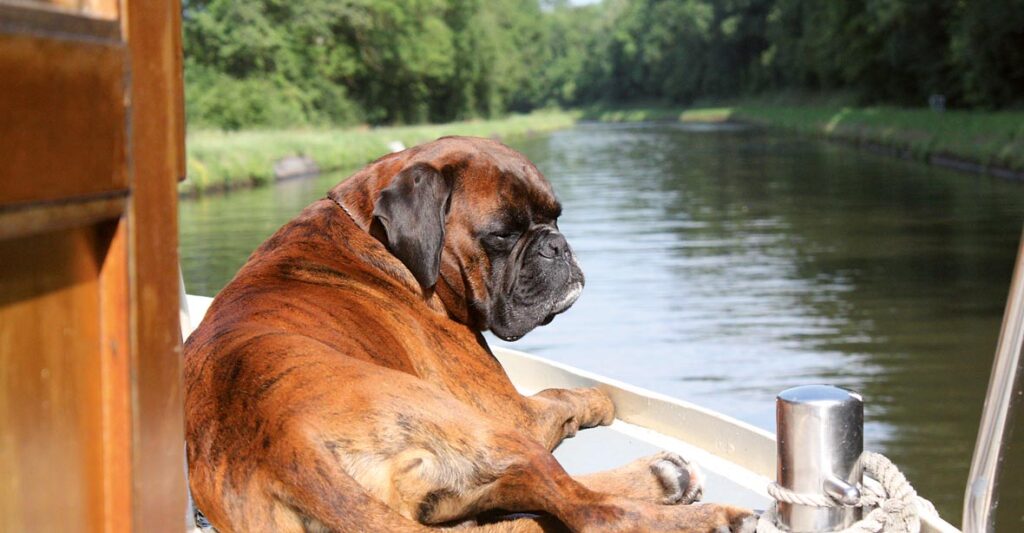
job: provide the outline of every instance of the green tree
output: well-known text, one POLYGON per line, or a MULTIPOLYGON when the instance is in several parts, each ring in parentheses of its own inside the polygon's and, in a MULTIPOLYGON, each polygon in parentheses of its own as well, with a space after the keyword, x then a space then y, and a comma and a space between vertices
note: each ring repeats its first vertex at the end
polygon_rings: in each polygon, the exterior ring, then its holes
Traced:
POLYGON ((1024 105, 1024 0, 976 0, 963 3, 959 19, 955 26, 951 54, 956 67, 962 74, 962 88, 965 102, 971 105, 986 107, 1001 107, 1013 104, 1024 105))
POLYGON ((437 122, 489 116, 553 105, 572 106, 596 102, 661 101, 686 104, 700 98, 721 98, 762 91, 835 91, 853 94, 863 102, 924 105, 929 94, 944 93, 952 104, 996 108, 1024 104, 1024 0, 852 0, 834 3, 811 0, 606 0, 596 5, 576 6, 562 0, 184 0, 184 29, 188 119, 194 124, 230 128, 328 124, 437 122))

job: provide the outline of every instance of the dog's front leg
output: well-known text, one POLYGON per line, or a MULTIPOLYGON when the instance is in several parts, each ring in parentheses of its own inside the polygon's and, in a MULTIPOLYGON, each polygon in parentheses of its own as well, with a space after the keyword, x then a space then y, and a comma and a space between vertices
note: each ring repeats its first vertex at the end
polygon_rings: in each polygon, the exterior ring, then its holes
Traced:
POLYGON ((534 424, 532 431, 535 439, 549 450, 553 450, 566 438, 574 436, 578 429, 610 424, 614 418, 614 406, 608 396, 597 388, 580 388, 578 389, 546 389, 528 398, 534 413, 534 424))
MULTIPOLYGON (((698 467, 677 454, 664 452, 648 457, 642 458, 616 469, 583 476, 577 479, 589 489, 608 494, 618 494, 634 499, 663 504, 688 504, 701 499, 703 488, 703 478, 698 467)), ((609 424, 614 418, 614 407, 607 395, 595 388, 576 389, 547 389, 531 397, 536 413, 534 431, 536 440, 552 451, 563 440, 574 435, 578 429, 609 424)))

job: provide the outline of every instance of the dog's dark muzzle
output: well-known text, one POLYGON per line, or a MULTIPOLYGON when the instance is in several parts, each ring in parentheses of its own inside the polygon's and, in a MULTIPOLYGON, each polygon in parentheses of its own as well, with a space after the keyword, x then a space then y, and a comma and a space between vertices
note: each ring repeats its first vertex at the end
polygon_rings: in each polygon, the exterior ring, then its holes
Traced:
POLYGON ((567 241, 562 234, 557 231, 548 235, 546 239, 539 244, 538 249, 538 253, 542 258, 554 261, 572 257, 572 253, 567 241))
POLYGON ((491 330, 506 340, 517 338, 538 326, 550 323, 555 316, 565 311, 577 300, 584 286, 584 276, 572 250, 564 236, 554 227, 536 228, 524 247, 518 267, 509 279, 507 294, 499 295, 496 307, 495 320, 491 325, 491 330))

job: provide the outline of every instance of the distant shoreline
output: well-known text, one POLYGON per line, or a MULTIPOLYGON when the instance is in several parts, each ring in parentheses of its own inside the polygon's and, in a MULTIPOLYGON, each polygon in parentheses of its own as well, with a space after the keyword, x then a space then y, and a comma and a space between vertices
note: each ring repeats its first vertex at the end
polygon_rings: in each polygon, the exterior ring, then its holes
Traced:
POLYGON ((571 127, 577 120, 578 112, 557 110, 543 110, 524 115, 511 115, 505 118, 426 125, 295 130, 245 130, 234 132, 210 130, 190 131, 187 137, 187 178, 178 185, 182 196, 193 196, 267 184, 275 181, 274 163, 289 157, 307 157, 322 172, 357 168, 391 151, 389 145, 397 141, 408 147, 446 135, 468 135, 506 139, 571 127))
POLYGON ((247 130, 232 132, 205 130, 188 133, 188 177, 178 186, 181 195, 190 196, 274 183, 274 163, 289 157, 306 157, 324 172, 358 167, 389 152, 388 144, 398 141, 409 147, 445 135, 471 135, 506 139, 573 127, 579 119, 606 122, 677 121, 690 122, 739 122, 842 142, 875 152, 966 172, 1024 181, 1024 112, 936 111, 906 108, 772 105, 740 103, 732 106, 687 108, 667 106, 594 107, 581 110, 547 110, 495 119, 411 126, 367 127, 308 130, 247 130))
POLYGON ((1015 111, 993 112, 955 110, 940 112, 930 110, 888 107, 865 107, 776 105, 742 102, 732 106, 687 108, 664 106, 650 106, 594 108, 583 111, 582 118, 606 122, 657 121, 710 122, 738 122, 814 136, 854 145, 870 151, 923 162, 960 171, 1024 181, 1024 112, 1015 111))

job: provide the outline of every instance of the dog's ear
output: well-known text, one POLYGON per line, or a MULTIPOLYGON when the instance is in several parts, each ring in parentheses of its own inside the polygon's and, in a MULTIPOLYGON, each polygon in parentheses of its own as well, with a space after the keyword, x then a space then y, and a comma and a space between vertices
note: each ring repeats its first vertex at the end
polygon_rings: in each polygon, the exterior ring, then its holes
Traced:
POLYGON ((390 185, 382 190, 374 208, 370 233, 384 244, 413 274, 422 287, 429 289, 435 285, 439 275, 441 254, 443 248, 445 232, 445 219, 450 207, 453 180, 427 163, 417 163, 403 170, 393 178, 390 185))

